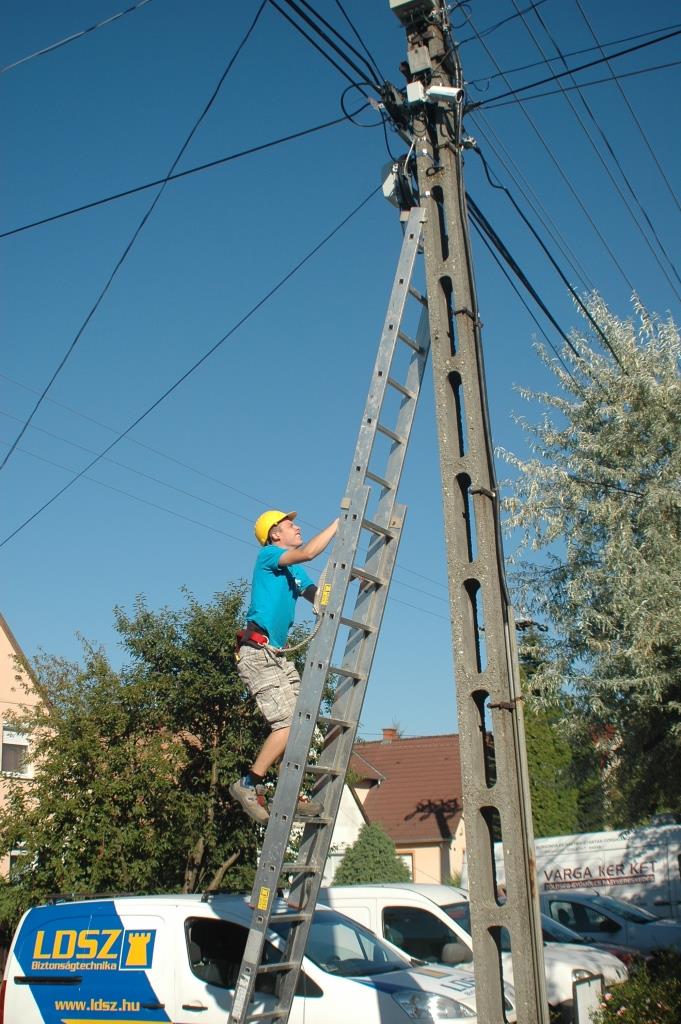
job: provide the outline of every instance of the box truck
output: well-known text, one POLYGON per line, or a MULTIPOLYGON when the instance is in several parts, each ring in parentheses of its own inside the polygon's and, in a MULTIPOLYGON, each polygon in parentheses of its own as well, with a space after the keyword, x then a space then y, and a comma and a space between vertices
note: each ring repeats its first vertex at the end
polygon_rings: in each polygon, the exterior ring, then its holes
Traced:
MULTIPOLYGON (((535 840, 537 880, 540 894, 572 891, 595 892, 623 899, 660 917, 681 921, 681 824, 632 828, 619 831, 609 831, 539 838, 535 840)), ((495 855, 498 883, 506 885, 502 843, 495 843, 495 855)))

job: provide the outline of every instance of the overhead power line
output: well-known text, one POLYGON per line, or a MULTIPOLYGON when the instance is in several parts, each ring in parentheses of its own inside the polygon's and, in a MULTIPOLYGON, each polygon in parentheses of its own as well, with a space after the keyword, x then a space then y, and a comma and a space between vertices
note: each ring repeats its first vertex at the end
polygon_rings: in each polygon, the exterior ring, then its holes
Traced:
MULTIPOLYGON (((477 38, 481 39, 491 34, 504 25, 516 19, 520 15, 516 13, 508 16, 489 27, 480 30, 480 33, 461 40, 458 45, 461 46, 473 41, 477 38)), ((524 9, 522 13, 526 13, 535 9, 542 5, 547 0, 537 0, 524 9)))
MULTIPOLYGON (((630 114, 636 125, 643 141, 678 209, 681 213, 681 205, 660 163, 654 148, 651 144, 646 133, 623 88, 619 85, 618 78, 614 73, 609 63, 609 59, 606 59, 606 65, 610 72, 612 81, 616 82, 618 90, 628 109, 630 114)), ((578 9, 595 43, 603 56, 607 57, 604 48, 605 44, 600 43, 580 0, 575 0, 578 9)))
MULTIPOLYGON (((254 502, 262 508, 271 503, 271 499, 253 495, 238 488, 224 480, 181 460, 174 456, 134 437, 127 437, 128 442, 167 461, 233 493, 254 502)), ((118 434, 119 430, 64 403, 48 397, 46 402, 112 434, 118 434)), ((175 487, 167 481, 152 476, 116 460, 105 457, 104 461, 110 462, 131 472, 153 480, 172 489, 178 490, 198 501, 206 502, 201 496, 175 487)), ((448 585, 397 562, 395 568, 446 590, 448 585)), ((52 433, 33 424, 32 429, 45 434, 70 445, 86 450, 83 446, 76 442, 52 433)), ((37 390, 1 372, 0 378, 30 393, 39 394, 37 390)), ((410 588, 427 595, 438 601, 445 599, 421 589, 411 586, 410 588)), ((318 531, 319 525, 299 517, 299 522, 306 524, 318 531)), ((222 506, 215 506, 243 519, 241 514, 222 506)), ((1 413, 11 418, 19 419, 7 413, 1 413)), ((248 520, 252 523, 252 516, 248 516, 248 520)), ((401 585, 409 587, 406 583, 401 585)), ((23 452, 23 448, 18 449, 23 452)))
POLYGON ((504 169, 557 246, 586 291, 594 291, 594 286, 585 268, 566 240, 555 221, 499 136, 496 132, 483 111, 477 111, 473 117, 476 129, 486 141, 490 150, 494 153, 504 169))
POLYGON ((382 79, 380 75, 377 77, 373 66, 343 35, 314 8, 305 0, 299 0, 299 4, 291 0, 283 0, 290 8, 296 11, 313 29, 320 38, 329 43, 347 63, 361 74, 355 64, 350 62, 346 53, 333 42, 301 9, 301 5, 315 18, 331 31, 347 50, 351 51, 364 65, 368 72, 371 79, 376 79, 376 84, 380 85, 382 79))
MULTIPOLYGON (((181 171, 172 173, 163 177, 80 205, 0 233, 0 239, 5 238, 102 205, 122 199, 151 188, 184 178, 245 157, 259 153, 265 150, 315 133, 324 129, 348 122, 353 123, 353 117, 365 110, 367 105, 365 104, 360 109, 314 126, 278 138, 181 171)), ((376 125, 366 125, 362 127, 378 127, 378 121, 376 125)))
POLYGON ((515 96, 530 89, 552 82, 564 77, 640 50, 675 37, 681 34, 681 28, 652 39, 614 53, 580 65, 576 67, 515 88, 498 95, 471 105, 473 107, 484 105, 511 96, 515 96))
MULTIPOLYGON (((579 56, 586 53, 599 52, 609 60, 604 48, 646 38, 660 33, 664 33, 681 27, 679 23, 666 26, 606 42, 565 52, 564 57, 579 56)), ((488 83, 503 75, 509 75, 543 66, 545 61, 534 61, 529 63, 467 81, 466 85, 478 87, 483 81, 488 83)), ((474 35, 471 39, 476 39, 474 35)))
MULTIPOLYGON (((208 530, 252 549, 253 542, 230 533, 220 528, 134 493, 86 474, 84 479, 101 487, 153 509, 167 514, 195 526, 208 530)), ((391 604, 397 604, 417 611, 423 614, 449 622, 449 617, 423 607, 414 605, 401 600, 391 594, 388 599, 391 604)), ((22 447, 19 451, 32 458, 66 472, 74 472, 68 467, 22 447)), ((434 595, 415 587, 400 580, 393 580, 393 584, 413 590, 437 601, 447 601, 448 599, 434 595)), ((311 566, 309 570, 313 576, 320 571, 311 566)), ((0 445, 8 443, 0 441, 0 445)))
MULTIPOLYGON (((501 184, 493 181, 484 155, 477 146, 475 151, 482 161, 486 176, 490 184, 496 189, 503 191, 536 240, 563 283, 575 301, 600 337, 604 345, 622 369, 622 365, 607 337, 590 312, 579 295, 569 281, 539 234, 521 209, 509 190, 501 184)), ((478 217, 482 216, 478 208, 478 217)))
POLYGON ((217 342, 194 363, 141 414, 77 474, 0 542, 0 548, 7 543, 53 503, 109 452, 172 393, 216 351, 282 287, 381 190, 381 185, 374 189, 292 268, 249 309, 217 342))
MULTIPOLYGON (((634 286, 609 243, 598 227, 571 179, 547 142, 544 134, 525 108, 523 100, 518 99, 517 103, 522 114, 529 124, 539 143, 548 155, 556 170, 594 231, 614 265, 617 269, 628 288, 630 293, 634 291, 634 286)), ((482 45, 491 61, 502 74, 504 81, 509 84, 507 77, 501 70, 498 62, 485 41, 481 40, 482 45)), ((478 32, 470 14, 466 15, 473 30, 478 32)), ((475 104, 472 109, 479 109, 482 104, 475 104)))
POLYGON ((342 4, 341 0, 335 0, 336 4, 353 33, 369 58, 375 70, 379 81, 385 81, 385 77, 381 71, 379 66, 358 31, 342 4))
MULTIPOLYGON (((367 95, 361 85, 367 76, 366 70, 360 69, 351 57, 350 57, 329 38, 292 0, 283 0, 291 9, 296 11, 317 36, 325 41, 355 73, 355 78, 337 62, 298 22, 274 0, 269 0, 270 5, 276 9, 284 19, 288 22, 350 83, 357 84, 360 91, 367 95)), ((369 80, 375 79, 375 73, 362 57, 363 64, 370 69, 369 80)), ((380 89, 380 84, 377 80, 372 82, 374 89, 380 89)))
POLYGON ((489 240, 518 278, 560 336, 571 349, 575 355, 579 354, 567 334, 561 327, 529 280, 489 222, 470 195, 467 193, 467 202, 473 222, 489 240))
MULTIPOLYGON (((244 514, 163 479, 163 478, 136 468, 119 460, 106 457, 100 460, 166 489, 223 513, 245 521, 251 526, 253 522, 253 516, 244 514)), ((93 449, 41 427, 32 426, 33 430, 45 436, 91 455, 97 454, 93 449)), ((395 583, 440 602, 448 602, 446 597, 433 594, 419 587, 396 579, 395 583)), ((61 469, 65 468, 57 463, 24 448, 17 449, 37 459, 41 459, 61 469)), ((119 493, 125 494, 136 500, 145 501, 140 495, 130 491, 119 491, 119 493)), ((172 509, 158 505, 153 506, 174 515, 180 515, 172 509)), ((20 418, 1 410, 0 415, 17 421, 20 418)), ((105 486, 109 486, 89 476, 86 478, 105 486)), ((260 498, 261 507, 265 507, 267 503, 260 498)), ((199 521, 191 518, 191 522, 197 523, 199 521)), ((208 524, 198 523, 209 528, 208 524)))
MULTIPOLYGON (((46 395, 74 350, 88 325, 110 288, 120 268, 125 261, 135 242, 154 210, 166 187, 165 181, 141 219, 93 305, 30 413, 26 421, 0 464, 0 471, 5 467, 16 446, 28 427, 46 395)), ((172 174, 203 120, 211 108, 226 78, 254 29, 266 4, 267 0, 262 1, 248 28, 229 61, 203 110, 197 119, 171 165, 168 175, 172 174)))
MULTIPOLYGON (((592 148, 650 252, 679 301, 681 297, 665 266, 635 214, 630 202, 611 170, 605 158, 579 112, 571 96, 566 93, 565 85, 559 80, 559 87, 565 94, 564 98, 578 122, 588 143, 592 148)), ((570 72, 572 82, 577 86, 578 94, 586 113, 599 135, 633 200, 644 219, 660 251, 666 259, 680 284, 681 280, 646 210, 637 195, 609 139, 581 91, 578 84, 570 72)), ((536 17, 563 64, 567 68, 567 62, 557 41, 540 13, 536 11, 536 17)), ((524 15, 522 20, 528 33, 542 55, 547 66, 551 67, 549 59, 524 15)), ((512 0, 517 9, 517 0, 512 0)))
POLYGON ((108 25, 148 4, 152 0, 140 0, 137 3, 87 28, 62 39, 0 68, 0 75, 26 62, 49 53, 108 25))
MULTIPOLYGON (((606 77, 569 85, 562 84, 562 88, 547 90, 524 97, 523 102, 527 102, 541 98, 558 95, 564 92, 584 89, 596 85, 618 83, 622 80, 633 77, 677 67, 681 64, 681 59, 621 73, 618 75, 612 74, 606 77)), ((485 109, 489 111, 514 105, 520 101, 514 98, 508 98, 497 103, 485 104, 485 109)))

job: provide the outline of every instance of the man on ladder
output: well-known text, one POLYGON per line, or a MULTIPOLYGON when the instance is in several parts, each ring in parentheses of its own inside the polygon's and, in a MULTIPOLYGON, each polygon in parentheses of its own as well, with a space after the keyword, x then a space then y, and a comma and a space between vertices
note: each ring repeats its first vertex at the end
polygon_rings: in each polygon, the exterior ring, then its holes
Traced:
MULTIPOLYGON (((271 730, 252 765, 239 780, 230 785, 229 792, 251 818, 264 825, 270 816, 265 803, 263 783, 267 772, 284 755, 300 685, 300 678, 294 664, 285 655, 287 637, 295 616, 296 601, 301 595, 313 604, 317 588, 302 566, 325 550, 338 530, 338 518, 308 541, 303 543, 300 528, 294 523, 297 513, 268 510, 256 519, 254 532, 262 548, 255 562, 246 628, 237 635, 237 671, 271 730)), ((300 800, 297 814, 316 815, 320 811, 315 801, 300 800)))

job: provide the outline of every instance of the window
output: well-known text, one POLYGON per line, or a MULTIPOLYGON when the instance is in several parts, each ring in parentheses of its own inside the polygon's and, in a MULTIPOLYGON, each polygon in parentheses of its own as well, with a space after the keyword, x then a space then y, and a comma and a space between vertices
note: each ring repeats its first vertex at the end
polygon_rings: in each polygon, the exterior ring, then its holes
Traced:
POLYGON ((413 853, 402 853, 397 855, 409 872, 409 877, 412 881, 414 877, 414 867, 413 863, 414 855, 413 853))
POLYGON ((15 849, 11 851, 9 859, 9 882, 16 881, 21 877, 22 869, 26 867, 26 854, 25 850, 15 849))
MULTIPOLYGON (((208 984, 231 989, 235 987, 248 933, 245 927, 228 921, 204 918, 193 918, 186 921, 185 930, 189 965, 193 974, 208 984)), ((323 995, 322 990, 301 971, 295 995, 318 997, 323 995)), ((276 978, 274 974, 259 975, 255 986, 258 993, 274 994, 276 978)), ((264 946, 262 964, 277 963, 282 959, 282 952, 267 941, 264 946)))
MULTIPOLYGON (((371 931, 331 910, 323 909, 315 913, 307 942, 306 956, 325 972, 345 977, 382 974, 407 969, 409 962, 394 951, 371 931)), ((288 924, 277 922, 273 928, 283 937, 288 929, 288 924)))
POLYGON ((22 735, 3 726, 2 735, 2 743, 0 765, 1 772, 23 775, 28 774, 28 765, 27 760, 28 748, 27 739, 22 735))
POLYGON ((602 932, 607 933, 618 931, 620 926, 612 919, 593 908, 579 903, 574 902, 567 901, 552 901, 550 906, 551 916, 561 924, 580 933, 602 932))
POLYGON ((451 928, 428 911, 420 908, 404 906, 385 907, 383 914, 383 932, 384 936, 411 956, 432 963, 463 963, 472 961, 472 953, 451 928))

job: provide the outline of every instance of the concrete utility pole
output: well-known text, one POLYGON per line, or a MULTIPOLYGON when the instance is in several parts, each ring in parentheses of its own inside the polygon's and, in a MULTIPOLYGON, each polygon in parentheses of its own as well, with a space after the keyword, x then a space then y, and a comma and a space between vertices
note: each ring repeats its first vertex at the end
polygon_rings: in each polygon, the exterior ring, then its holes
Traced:
POLYGON ((463 82, 457 52, 450 35, 446 5, 438 0, 388 0, 405 28, 408 46, 407 98, 388 88, 384 97, 388 111, 413 142, 420 205, 425 212, 424 250, 443 498, 454 661, 455 665, 478 1019, 481 1024, 499 1024, 506 1019, 499 957, 502 929, 510 936, 519 1024, 546 1024, 548 1016, 523 719, 513 615, 506 588, 499 520, 498 488, 495 477, 462 168, 465 141, 462 134, 463 82), (497 887, 493 845, 499 831, 503 842, 506 895, 497 887))

